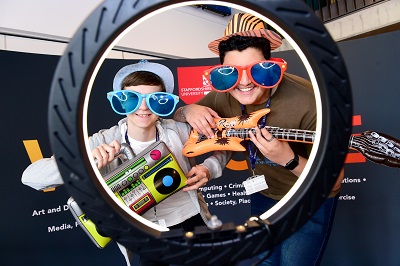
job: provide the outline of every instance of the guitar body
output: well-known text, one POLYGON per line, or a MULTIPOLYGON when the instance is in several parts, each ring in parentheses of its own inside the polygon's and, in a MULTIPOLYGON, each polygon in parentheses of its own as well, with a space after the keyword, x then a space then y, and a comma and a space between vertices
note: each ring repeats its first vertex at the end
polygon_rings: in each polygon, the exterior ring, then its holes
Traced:
POLYGON ((196 131, 192 130, 188 140, 185 144, 182 150, 184 156, 189 157, 194 157, 212 151, 220 150, 241 151, 245 151, 245 148, 240 144, 243 139, 236 137, 225 138, 227 137, 218 138, 206 139, 199 142, 198 134, 196 131))
POLYGON ((244 114, 240 116, 236 116, 231 118, 226 118, 214 119, 215 122, 218 130, 223 130, 233 128, 237 129, 248 128, 252 128, 256 127, 258 122, 262 117, 270 112, 270 108, 265 108, 260 110, 253 112, 249 114, 244 114))
POLYGON ((258 122, 262 117, 270 112, 270 109, 266 108, 251 113, 238 116, 230 118, 226 118, 214 119, 218 129, 216 132, 215 137, 211 139, 207 139, 204 135, 200 135, 194 130, 191 131, 188 141, 185 144, 182 150, 183 154, 187 157, 194 157, 211 151, 220 150, 241 151, 245 151, 245 149, 241 144, 244 138, 236 137, 230 137, 226 136, 226 129, 234 128, 237 129, 253 128, 257 126, 258 122))

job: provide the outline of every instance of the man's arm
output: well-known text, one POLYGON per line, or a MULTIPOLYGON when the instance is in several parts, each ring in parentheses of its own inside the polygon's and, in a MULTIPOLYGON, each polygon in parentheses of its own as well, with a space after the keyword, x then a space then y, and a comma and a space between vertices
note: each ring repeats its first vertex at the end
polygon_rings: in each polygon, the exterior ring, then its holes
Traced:
POLYGON ((214 135, 212 128, 216 128, 216 124, 213 118, 221 118, 215 111, 208 107, 196 104, 190 104, 185 106, 178 108, 174 115, 173 119, 180 122, 185 122, 189 123, 192 127, 194 129, 201 134, 208 136, 208 138, 212 138, 214 135))
POLYGON ((342 182, 344 178, 344 168, 342 168, 341 172, 340 172, 338 177, 332 189, 332 192, 336 192, 340 190, 342 182))

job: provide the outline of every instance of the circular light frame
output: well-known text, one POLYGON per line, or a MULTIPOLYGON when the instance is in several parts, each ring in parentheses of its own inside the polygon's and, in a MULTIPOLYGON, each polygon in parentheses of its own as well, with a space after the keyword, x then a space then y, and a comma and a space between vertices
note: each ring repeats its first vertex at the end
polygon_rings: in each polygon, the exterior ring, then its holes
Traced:
POLYGON ((350 83, 345 65, 339 50, 320 20, 304 2, 296 0, 290 1, 275 0, 257 1, 253 0, 229 1, 162 1, 158 0, 146 1, 114 1, 110 0, 103 3, 86 19, 72 39, 58 64, 52 83, 49 106, 49 122, 50 140, 59 170, 64 180, 67 190, 96 225, 99 232, 108 235, 134 252, 163 262, 175 264, 208 265, 230 263, 245 259, 270 249, 302 226, 316 211, 327 197, 343 166, 351 131, 352 103, 350 83), (206 227, 196 227, 195 231, 185 234, 180 230, 164 230, 148 223, 138 215, 129 213, 124 205, 117 201, 105 186, 103 181, 97 178, 99 174, 88 155, 86 115, 89 93, 98 70, 108 52, 126 30, 139 23, 148 15, 160 12, 171 6, 201 4, 206 3, 226 5, 233 4, 254 12, 267 19, 287 33, 306 60, 314 87, 318 88, 321 106, 318 115, 319 140, 318 147, 313 148, 314 161, 307 164, 308 173, 303 175, 302 181, 298 182, 283 205, 268 217, 250 218, 244 225, 224 224, 220 230, 211 231, 206 227))

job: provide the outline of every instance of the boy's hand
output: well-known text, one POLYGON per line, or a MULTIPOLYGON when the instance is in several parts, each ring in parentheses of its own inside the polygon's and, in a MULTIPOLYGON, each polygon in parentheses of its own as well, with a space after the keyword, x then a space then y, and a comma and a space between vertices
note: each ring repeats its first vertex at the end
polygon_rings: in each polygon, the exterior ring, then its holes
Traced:
POLYGON ((186 182, 187 186, 182 189, 184 191, 196 190, 199 188, 203 186, 208 182, 210 178, 210 174, 208 170, 205 166, 201 165, 195 165, 187 174, 188 179, 186 182))

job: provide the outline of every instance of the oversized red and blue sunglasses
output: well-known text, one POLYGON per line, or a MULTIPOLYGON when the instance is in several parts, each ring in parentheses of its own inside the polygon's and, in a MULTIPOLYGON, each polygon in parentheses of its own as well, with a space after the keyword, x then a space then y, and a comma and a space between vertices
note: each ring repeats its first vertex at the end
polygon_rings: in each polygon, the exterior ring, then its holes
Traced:
POLYGON ((208 80, 213 90, 220 92, 225 92, 234 89, 239 83, 242 77, 243 71, 245 70, 247 75, 254 84, 262 88, 272 88, 278 85, 282 79, 283 75, 287 68, 287 62, 280 58, 271 58, 270 60, 260 61, 243 67, 232 65, 219 65, 204 71, 204 75, 208 80))

